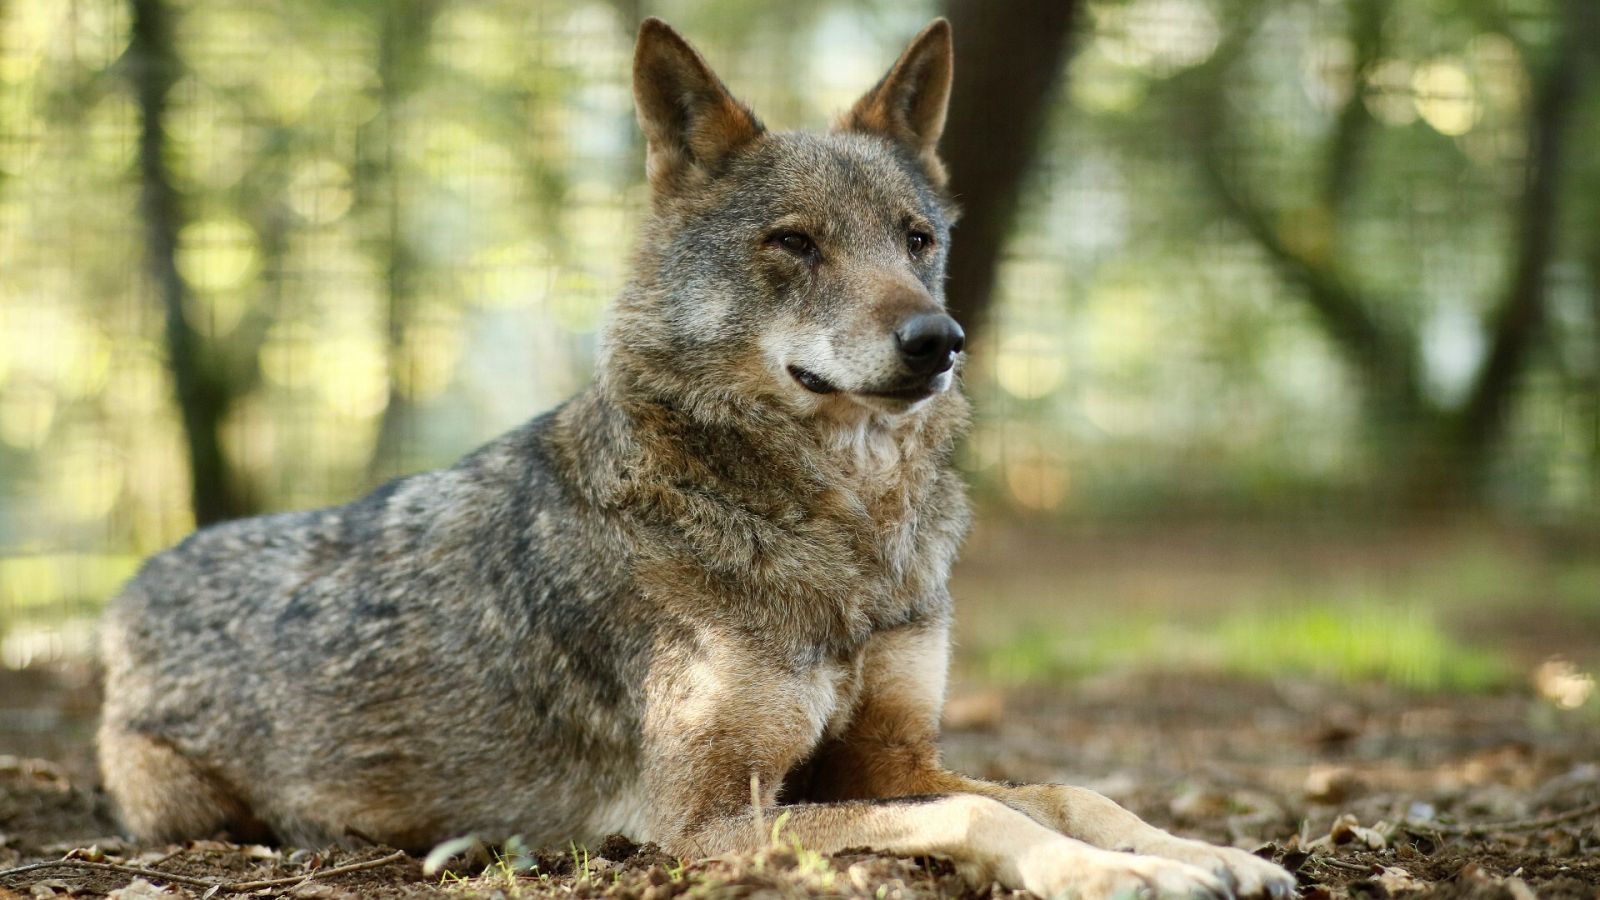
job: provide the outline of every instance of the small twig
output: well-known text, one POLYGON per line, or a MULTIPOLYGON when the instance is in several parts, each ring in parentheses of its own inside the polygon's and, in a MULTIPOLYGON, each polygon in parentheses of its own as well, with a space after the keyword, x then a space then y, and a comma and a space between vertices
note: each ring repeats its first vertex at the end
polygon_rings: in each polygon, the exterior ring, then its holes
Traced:
POLYGON ((217 882, 201 878, 171 873, 144 867, 71 858, 34 863, 0 871, 0 880, 38 870, 56 867, 74 868, 111 872, 226 892, 243 892, 291 884, 298 884, 373 868, 403 859, 406 855, 404 851, 396 851, 383 857, 294 876, 244 882, 217 882))
POLYGON ((65 858, 57 860, 40 862, 0 871, 0 880, 32 871, 49 868, 74 868, 113 872, 205 888, 216 886, 215 882, 204 879, 170 873, 138 866, 93 861, 74 858, 65 858))
POLYGON ((1313 856, 1309 858, 1311 862, 1327 867, 1356 872, 1370 873, 1372 870, 1370 865, 1351 863, 1328 856, 1313 856))
POLYGON ((181 847, 156 860, 149 863, 149 868, 154 868, 164 864, 189 851, 187 847, 181 847))
POLYGON ((1537 830, 1600 814, 1600 800, 1563 812, 1542 816, 1499 822, 1468 824, 1454 824, 1408 821, 1407 825, 1422 830, 1430 830, 1453 835, 1476 835, 1496 832, 1537 830))
POLYGON ((407 854, 402 850, 398 850, 386 856, 362 862, 348 864, 314 872, 298 877, 289 877, 248 882, 238 882, 222 885, 221 889, 227 891, 247 891, 289 884, 332 876, 336 876, 378 867, 404 859, 407 854))

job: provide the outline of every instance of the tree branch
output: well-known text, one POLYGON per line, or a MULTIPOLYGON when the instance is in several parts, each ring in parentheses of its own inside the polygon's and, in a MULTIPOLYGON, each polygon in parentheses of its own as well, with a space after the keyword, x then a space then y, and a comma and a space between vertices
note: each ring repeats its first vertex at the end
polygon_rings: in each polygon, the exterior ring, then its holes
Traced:
POLYGON ((1302 289, 1306 300, 1335 342, 1348 355, 1358 358, 1363 368, 1374 365, 1392 339, 1368 312, 1362 298, 1329 267, 1290 247, 1251 197, 1226 175, 1214 143, 1204 142, 1201 170, 1213 193, 1225 210, 1260 247, 1285 278, 1302 289))
MULTIPOLYGON (((1263 205, 1229 175, 1219 137, 1228 127, 1222 75, 1243 50, 1254 30, 1254 23, 1239 24, 1209 62, 1191 74, 1186 82, 1198 85, 1199 100, 1188 104, 1188 122, 1202 178, 1221 208, 1257 244, 1285 280, 1295 286, 1335 346, 1365 380, 1371 398, 1415 412, 1423 404, 1419 380, 1408 345, 1391 332, 1370 311, 1374 305, 1340 276, 1335 267, 1292 246, 1279 232, 1263 205)), ((1364 109, 1353 112, 1346 105, 1327 155, 1345 174, 1329 177, 1327 196, 1334 200, 1345 192, 1363 131, 1364 109)), ((1380 27, 1366 18, 1379 13, 1373 11, 1358 17, 1358 28, 1368 31, 1380 27)), ((1349 105, 1360 106, 1360 98, 1353 96, 1349 105)))

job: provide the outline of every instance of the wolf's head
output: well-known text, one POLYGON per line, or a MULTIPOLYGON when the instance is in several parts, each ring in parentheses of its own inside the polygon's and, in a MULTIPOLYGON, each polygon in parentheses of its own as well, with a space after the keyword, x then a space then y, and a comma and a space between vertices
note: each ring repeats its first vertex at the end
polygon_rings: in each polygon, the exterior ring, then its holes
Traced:
POLYGON ((803 417, 898 419, 927 408, 951 388, 964 345, 963 329, 944 311, 943 286, 953 206, 945 192, 945 172, 936 152, 950 90, 952 59, 949 23, 939 19, 920 33, 888 73, 826 133, 770 133, 750 110, 732 96, 699 54, 666 24, 651 18, 641 27, 635 56, 634 88, 639 122, 646 138, 653 211, 640 237, 632 286, 619 303, 607 337, 609 358, 634 360, 630 381, 636 386, 751 403, 803 417))

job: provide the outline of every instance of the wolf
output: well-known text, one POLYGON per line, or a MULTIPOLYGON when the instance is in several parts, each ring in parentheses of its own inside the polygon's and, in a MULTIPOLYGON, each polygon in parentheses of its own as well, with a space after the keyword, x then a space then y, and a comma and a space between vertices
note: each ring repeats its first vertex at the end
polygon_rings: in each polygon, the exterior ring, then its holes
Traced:
POLYGON ((970 880, 1052 896, 1286 896, 1296 883, 1286 871, 1247 853, 1172 836, 1082 787, 981 781, 944 769, 937 749, 953 607, 946 580, 970 514, 951 452, 968 416, 956 382, 966 336, 944 309, 943 282, 955 209, 937 150, 953 73, 950 25, 936 19, 828 132, 770 132, 672 28, 649 18, 638 32, 633 85, 652 195, 627 284, 610 313, 593 386, 446 469, 399 479, 345 506, 217 524, 149 560, 108 609, 101 632, 107 691, 97 746, 105 783, 132 835, 157 842, 218 834, 315 846, 367 838, 417 852, 460 834, 554 844, 620 832, 685 858, 759 849, 780 819, 784 834, 819 852, 852 847, 950 858, 970 880))

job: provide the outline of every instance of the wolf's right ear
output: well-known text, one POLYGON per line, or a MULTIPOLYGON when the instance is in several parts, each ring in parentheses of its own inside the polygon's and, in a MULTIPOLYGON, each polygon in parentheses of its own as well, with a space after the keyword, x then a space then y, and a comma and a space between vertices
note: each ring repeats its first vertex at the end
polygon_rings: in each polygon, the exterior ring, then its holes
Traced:
POLYGON ((883 79, 863 96, 842 119, 840 126, 846 129, 886 136, 913 152, 935 185, 943 188, 948 178, 937 152, 937 144, 944 127, 952 83, 953 51, 950 24, 945 18, 937 18, 917 35, 883 79))
POLYGON ((676 31, 658 18, 645 18, 639 32, 635 54, 633 84, 638 121, 647 141, 647 173, 654 190, 668 193, 694 173, 716 174, 731 153, 760 135, 765 128, 749 109, 735 99, 698 53, 676 31))

